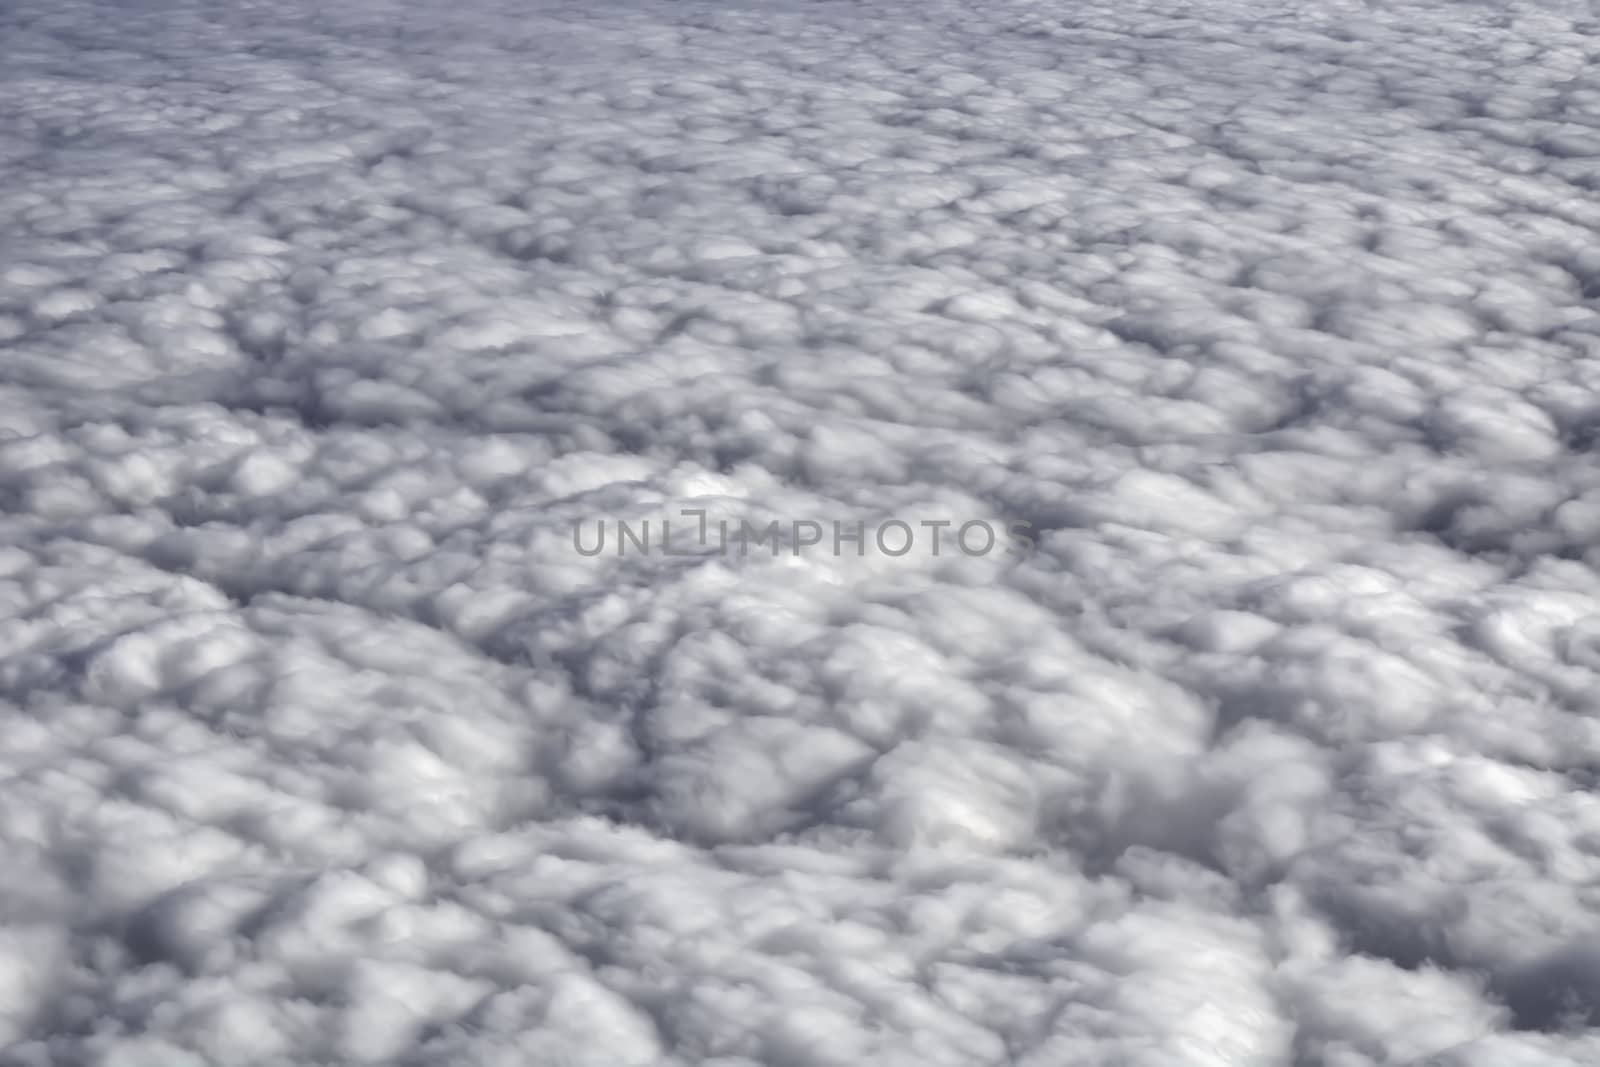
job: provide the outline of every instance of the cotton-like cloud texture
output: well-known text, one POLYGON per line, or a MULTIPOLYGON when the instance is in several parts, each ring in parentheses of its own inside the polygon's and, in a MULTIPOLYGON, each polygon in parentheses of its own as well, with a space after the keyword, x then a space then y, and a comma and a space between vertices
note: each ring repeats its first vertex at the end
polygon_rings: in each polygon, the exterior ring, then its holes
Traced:
POLYGON ((16 2, 0 10, 0 1061, 6 1067, 245 1067, 249 1065, 838 1067, 1551 1067, 1600 1063, 1600 21, 1586 2, 841 2, 16 2), (798 550, 579 553, 573 527, 680 520, 684 508, 726 523, 1027 523, 1033 552, 798 550))

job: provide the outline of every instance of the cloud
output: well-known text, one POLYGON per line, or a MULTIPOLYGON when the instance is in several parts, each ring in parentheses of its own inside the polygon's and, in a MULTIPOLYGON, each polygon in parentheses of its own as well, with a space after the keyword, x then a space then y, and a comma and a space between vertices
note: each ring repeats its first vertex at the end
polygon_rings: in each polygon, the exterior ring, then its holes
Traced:
POLYGON ((158 5, 20 2, 0 17, 0 852, 0 1065, 255 1064, 1122 1065, 1547 1067, 1596 1061, 1600 589, 1600 334, 1592 22, 1560 6, 1406 3, 1377 12, 1279 5, 759 4, 158 5), (683 551, 619 551, 618 523, 665 534, 683 551), (705 525, 777 535, 732 551, 705 525), (1003 534, 994 552, 956 540, 975 521, 1003 534), (901 554, 871 534, 898 522, 914 535, 901 554), (588 554, 573 539, 605 522, 610 541, 588 554))

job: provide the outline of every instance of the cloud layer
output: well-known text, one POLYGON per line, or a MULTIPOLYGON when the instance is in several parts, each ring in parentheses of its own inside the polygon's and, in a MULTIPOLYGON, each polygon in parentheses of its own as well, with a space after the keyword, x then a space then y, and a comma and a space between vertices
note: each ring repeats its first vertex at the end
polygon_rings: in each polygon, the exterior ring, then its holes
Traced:
POLYGON ((1600 1061, 1600 96, 1600 24, 1581 2, 1323 4, 686 2, 16 3, 0 11, 0 1010, 4 1067, 304 1064, 1239 1067, 1551 1067, 1600 1061), (578 553, 575 525, 684 523, 684 508, 730 524, 1025 523, 1030 553, 848 549, 578 553))

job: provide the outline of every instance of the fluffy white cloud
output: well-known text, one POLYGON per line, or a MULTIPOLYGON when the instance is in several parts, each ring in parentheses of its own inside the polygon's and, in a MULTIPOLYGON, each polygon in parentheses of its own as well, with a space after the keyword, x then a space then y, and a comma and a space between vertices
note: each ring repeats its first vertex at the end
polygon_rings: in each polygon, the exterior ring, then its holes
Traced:
POLYGON ((1582 4, 1017 3, 402 2, 124 5, 21 0, 0 12, 0 1007, 3 1067, 296 1064, 1101 1065, 1108 1067, 1548 1067, 1600 1063, 1600 175, 1597 24, 1582 4))

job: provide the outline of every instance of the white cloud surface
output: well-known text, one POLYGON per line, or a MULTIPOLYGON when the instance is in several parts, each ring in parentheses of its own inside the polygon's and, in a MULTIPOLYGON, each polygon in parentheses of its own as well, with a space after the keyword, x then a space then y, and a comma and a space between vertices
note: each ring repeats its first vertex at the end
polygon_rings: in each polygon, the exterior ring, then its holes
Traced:
POLYGON ((11 1067, 303 1064, 1239 1067, 1552 1067, 1600 1063, 1600 96, 1600 24, 1585 3, 841 2, 53 3, 20 0, 0 11, 0 1065, 11 1067), (616 553, 616 521, 693 528, 681 512, 787 531, 779 552, 616 553), (960 552, 958 526, 1028 523, 1033 552, 960 552), (898 556, 870 533, 897 519, 919 538, 898 556), (614 540, 590 557, 572 539, 604 518, 614 540), (831 552, 834 524, 861 523, 867 543, 831 552), (824 528, 819 548, 791 544, 799 520, 824 528))

